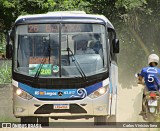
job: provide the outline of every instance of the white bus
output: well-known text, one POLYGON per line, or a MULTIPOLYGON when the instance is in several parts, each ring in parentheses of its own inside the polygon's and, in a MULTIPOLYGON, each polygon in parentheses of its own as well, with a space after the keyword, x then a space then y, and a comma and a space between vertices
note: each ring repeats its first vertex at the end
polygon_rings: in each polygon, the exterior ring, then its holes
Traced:
POLYGON ((94 118, 95 125, 104 122, 109 122, 112 117, 116 123, 116 112, 118 76, 117 57, 117 53, 119 53, 119 41, 116 37, 116 32, 110 21, 102 15, 87 14, 84 12, 50 12, 46 14, 27 15, 18 17, 10 33, 6 47, 6 54, 7 58, 12 58, 12 74, 13 96, 13 112, 15 117, 20 118, 22 123, 28 122, 45 124, 49 126, 49 118, 55 119, 86 118, 94 118))

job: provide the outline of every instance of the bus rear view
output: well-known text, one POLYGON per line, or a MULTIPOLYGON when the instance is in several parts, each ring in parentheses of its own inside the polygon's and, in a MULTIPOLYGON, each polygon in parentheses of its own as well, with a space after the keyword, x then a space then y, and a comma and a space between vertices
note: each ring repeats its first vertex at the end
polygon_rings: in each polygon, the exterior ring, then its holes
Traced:
POLYGON ((111 23, 104 16, 96 15, 91 15, 83 13, 67 12, 54 12, 52 13, 36 15, 21 16, 17 19, 10 35, 12 41, 12 45, 7 44, 8 57, 11 50, 10 46, 12 46, 12 63, 13 69, 12 73, 13 81, 12 79, 13 91, 13 110, 15 117, 20 118, 22 123, 28 122, 39 123, 49 123, 49 118, 56 119, 63 118, 67 119, 74 118, 89 118, 94 117, 94 123, 107 122, 111 116, 116 117, 116 102, 118 79, 118 70, 117 66, 116 55, 119 51, 119 42, 116 38, 116 33, 111 23))

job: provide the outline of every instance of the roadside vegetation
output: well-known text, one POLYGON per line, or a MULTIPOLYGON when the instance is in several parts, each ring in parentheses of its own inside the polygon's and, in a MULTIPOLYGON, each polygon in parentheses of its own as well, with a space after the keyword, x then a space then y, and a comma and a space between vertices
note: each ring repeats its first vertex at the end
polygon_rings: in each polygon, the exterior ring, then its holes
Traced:
POLYGON ((4 84, 10 84, 11 82, 11 61, 7 60, 1 60, 0 63, 0 86, 2 86, 4 84))

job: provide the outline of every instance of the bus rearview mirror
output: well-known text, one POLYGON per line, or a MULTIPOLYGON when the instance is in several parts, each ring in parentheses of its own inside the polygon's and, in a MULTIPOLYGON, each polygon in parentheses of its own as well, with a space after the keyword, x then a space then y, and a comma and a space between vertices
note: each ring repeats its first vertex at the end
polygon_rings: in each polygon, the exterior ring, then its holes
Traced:
POLYGON ((12 57, 12 45, 11 44, 7 44, 6 47, 6 57, 7 59, 11 59, 12 57))
POLYGON ((119 39, 113 39, 112 43, 113 45, 113 53, 119 53, 119 39))
POLYGON ((12 45, 10 43, 10 39, 9 34, 8 32, 7 39, 6 52, 6 57, 7 59, 11 59, 12 57, 12 45))

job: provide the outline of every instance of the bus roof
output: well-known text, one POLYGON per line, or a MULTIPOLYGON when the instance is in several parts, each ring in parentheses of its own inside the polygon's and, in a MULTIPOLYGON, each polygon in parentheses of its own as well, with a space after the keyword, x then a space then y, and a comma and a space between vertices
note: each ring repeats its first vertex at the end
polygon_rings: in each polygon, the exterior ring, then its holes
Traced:
POLYGON ((87 19, 100 20, 104 22, 109 26, 107 27, 114 28, 110 21, 104 16, 103 15, 93 14, 87 14, 83 11, 59 11, 55 12, 49 12, 45 14, 37 14, 29 15, 19 16, 16 21, 15 23, 21 23, 21 22, 26 20, 27 18, 28 20, 31 19, 29 20, 34 19, 42 19, 42 17, 44 21, 46 17, 47 20, 49 18, 50 19, 54 18, 52 19, 61 18, 59 19, 64 20, 66 18, 79 19, 81 21, 83 19, 87 19))

